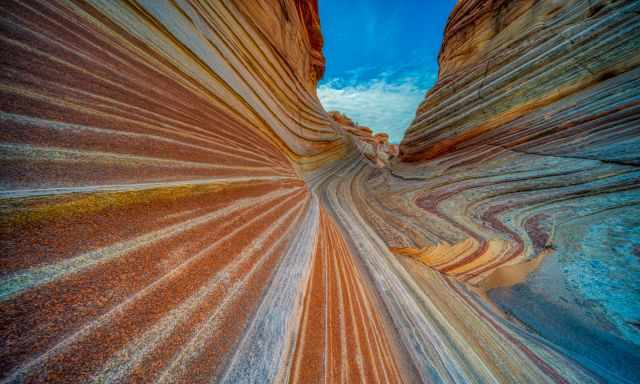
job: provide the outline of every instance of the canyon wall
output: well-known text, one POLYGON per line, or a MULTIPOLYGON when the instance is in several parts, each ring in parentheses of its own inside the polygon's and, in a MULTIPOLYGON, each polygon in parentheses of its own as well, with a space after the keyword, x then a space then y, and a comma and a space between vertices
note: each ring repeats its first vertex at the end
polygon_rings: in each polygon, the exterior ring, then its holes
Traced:
MULTIPOLYGON (((347 264, 352 256, 342 249, 329 254, 318 243, 316 236, 340 237, 299 175, 345 153, 347 146, 314 94, 324 63, 316 2, 310 1, 131 2, 97 1, 2 1, 1 10, 0 183, 1 187, 0 382, 207 382, 213 379, 237 382, 238 375, 261 381, 288 374, 302 318, 303 293, 313 275, 335 285, 337 271, 311 273, 311 266, 337 254, 347 264)), ((348 298, 370 310, 375 303, 352 268, 343 270, 351 278, 347 291, 331 292, 331 300, 348 298)), ((363 323, 361 311, 342 321, 342 326, 355 324, 387 354, 391 345, 380 335, 383 321, 363 323)), ((332 335, 304 343, 315 350, 352 348, 358 343, 332 335)), ((391 377, 399 371, 389 358, 379 355, 391 377)), ((332 327, 340 307, 331 305, 332 319, 317 326, 332 327)), ((315 356, 305 352, 294 355, 300 364, 315 356)), ((352 365, 340 358, 337 373, 352 365)))
POLYGON ((0 122, 0 251, 0 382, 229 382, 309 382, 573 383, 637 381, 640 361, 638 328, 640 223, 638 52, 640 25, 637 1, 459 1, 450 17, 440 56, 440 78, 419 109, 400 148, 338 113, 325 113, 314 92, 325 66, 316 0, 250 1, 14 1, 0 3, 0 122))
POLYGON ((638 134, 638 126, 629 122, 636 111, 638 92, 637 82, 640 59, 637 16, 640 5, 634 1, 479 1, 459 1, 448 22, 440 55, 440 76, 437 83, 417 110, 416 118, 408 130, 401 146, 402 158, 406 161, 419 161, 470 147, 476 148, 475 161, 489 157, 481 152, 491 146, 545 154, 570 156, 638 164, 638 154, 635 144, 638 134), (620 126, 618 134, 611 138, 605 124, 620 126))
POLYGON ((467 1, 459 1, 448 21, 441 50, 439 79, 419 108, 400 146, 401 162, 392 167, 393 177, 372 175, 380 187, 366 199, 372 201, 378 230, 396 254, 412 257, 437 270, 484 289, 504 311, 560 346, 578 361, 612 382, 640 379, 629 367, 638 365, 640 300, 638 296, 640 228, 639 214, 640 190, 640 2, 632 1, 467 1))

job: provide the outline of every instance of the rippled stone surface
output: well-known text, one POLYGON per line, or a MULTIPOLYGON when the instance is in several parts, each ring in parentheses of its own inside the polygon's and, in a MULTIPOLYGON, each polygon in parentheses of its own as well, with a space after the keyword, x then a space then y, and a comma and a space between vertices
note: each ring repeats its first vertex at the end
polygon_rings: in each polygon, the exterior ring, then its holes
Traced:
POLYGON ((372 175, 379 186, 370 198, 378 229, 396 254, 408 256, 458 279, 484 289, 504 311, 561 348, 594 373, 612 382, 637 381, 640 338, 636 321, 640 315, 638 237, 640 121, 640 29, 638 1, 460 1, 450 17, 440 55, 440 78, 423 102, 400 147, 400 157, 406 162, 393 165, 392 176, 372 175))
POLYGON ((451 383, 634 382, 639 380, 638 298, 640 231, 638 80, 638 2, 629 1, 459 1, 449 21, 442 50, 440 81, 426 98, 400 148, 343 115, 323 111, 314 89, 325 68, 316 1, 22 1, 7 0, 0 4, 0 159, 0 382, 161 382, 166 383, 237 382, 436 382, 451 383))

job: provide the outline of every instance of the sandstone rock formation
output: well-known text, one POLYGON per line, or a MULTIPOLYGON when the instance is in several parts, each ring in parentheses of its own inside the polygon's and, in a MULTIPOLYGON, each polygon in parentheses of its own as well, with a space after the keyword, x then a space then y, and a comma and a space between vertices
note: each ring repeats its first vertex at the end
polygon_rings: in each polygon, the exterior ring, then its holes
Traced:
POLYGON ((336 111, 332 111, 328 114, 337 124, 336 131, 341 133, 346 140, 348 140, 352 147, 377 168, 383 168, 389 165, 390 160, 399 155, 399 148, 397 144, 390 144, 388 134, 382 132, 374 134, 370 128, 363 126, 359 126, 346 116, 336 111))
POLYGON ((325 66, 316 0, 194 1, 8 0, 1 3, 0 190, 0 382, 161 382, 166 383, 313 382, 574 383, 639 381, 640 337, 638 332, 640 223, 639 6, 637 1, 459 1, 450 18, 440 56, 440 78, 426 98, 399 149, 383 134, 375 134, 339 113, 325 113, 314 91, 325 66))
POLYGON ((638 366, 640 340, 636 320, 640 314, 637 291, 640 266, 638 262, 640 182, 638 167, 640 159, 640 29, 638 1, 459 1, 449 19, 440 54, 440 78, 423 102, 399 149, 404 163, 394 167, 394 174, 407 180, 390 189, 387 180, 373 199, 384 203, 384 211, 376 209, 377 214, 386 218, 391 210, 396 222, 411 223, 410 230, 388 225, 379 230, 397 254, 408 255, 444 273, 485 289, 498 288, 488 293, 505 310, 590 369, 613 382, 636 381, 640 379, 630 366, 638 366), (525 283, 509 288, 538 268, 525 283))
POLYGON ((547 154, 573 156, 638 164, 638 152, 626 142, 638 137, 637 125, 629 124, 628 118, 637 104, 637 69, 640 62, 637 15, 640 6, 637 1, 580 1, 538 1, 479 0, 459 2, 449 20, 440 54, 440 79, 418 110, 416 119, 408 130, 401 146, 402 158, 408 161, 431 158, 467 147, 476 148, 475 162, 489 155, 480 153, 489 146, 547 154), (606 141, 608 131, 601 126, 602 121, 608 124, 622 124, 622 133, 606 141), (580 109, 574 107, 577 103, 585 105, 580 109))

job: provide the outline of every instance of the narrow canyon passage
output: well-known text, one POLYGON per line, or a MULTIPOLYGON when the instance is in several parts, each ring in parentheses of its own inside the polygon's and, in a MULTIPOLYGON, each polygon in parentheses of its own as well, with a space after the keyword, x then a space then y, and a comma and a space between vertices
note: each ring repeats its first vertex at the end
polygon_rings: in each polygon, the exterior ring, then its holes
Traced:
POLYGON ((400 145, 337 112, 325 112, 315 93, 324 71, 323 40, 316 0, 199 1, 7 0, 0 3, 0 383, 264 383, 640 383, 640 29, 640 1, 458 0, 446 26, 440 54, 438 82, 426 95, 400 145))

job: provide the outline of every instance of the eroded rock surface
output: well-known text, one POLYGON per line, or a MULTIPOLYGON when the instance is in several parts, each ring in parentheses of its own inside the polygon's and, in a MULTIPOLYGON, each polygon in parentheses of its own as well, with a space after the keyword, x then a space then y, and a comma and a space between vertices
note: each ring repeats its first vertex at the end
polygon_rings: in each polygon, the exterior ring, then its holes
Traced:
POLYGON ((314 89, 325 68, 317 3, 313 0, 251 1, 6 1, 0 3, 0 124, 0 251, 0 382, 161 382, 165 383, 312 382, 573 383, 638 381, 640 212, 638 54, 640 23, 636 1, 459 1, 450 18, 440 57, 440 80, 426 98, 400 147, 338 113, 323 111, 314 89))
POLYGON ((394 165, 390 180, 378 175, 378 188, 367 200, 375 200, 376 226, 396 254, 409 256, 442 272, 487 290, 499 305, 535 331, 566 349, 575 359, 612 382, 640 379, 631 367, 638 365, 640 337, 635 321, 640 314, 637 280, 640 272, 636 248, 640 241, 638 234, 640 119, 640 43, 639 2, 633 1, 475 1, 459 1, 450 17, 440 55, 440 78, 428 94, 400 146, 400 158, 406 162, 394 165))

